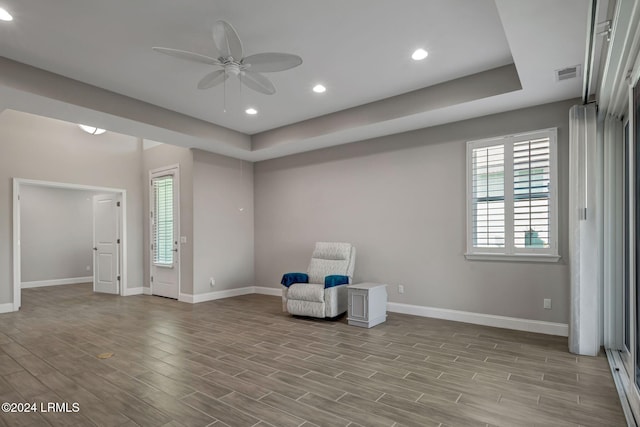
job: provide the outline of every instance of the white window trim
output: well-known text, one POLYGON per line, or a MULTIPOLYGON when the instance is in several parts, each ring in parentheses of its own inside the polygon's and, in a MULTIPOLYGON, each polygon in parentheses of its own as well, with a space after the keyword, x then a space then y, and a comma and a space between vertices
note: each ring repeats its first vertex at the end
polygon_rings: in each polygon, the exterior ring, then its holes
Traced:
MULTIPOLYGON (((149 170, 149 183, 151 187, 149 193, 149 210, 152 216, 155 215, 154 192, 153 187, 153 179, 162 176, 173 176, 174 191, 180 191, 180 164, 174 164, 167 166, 149 170)), ((171 269, 176 268, 180 269, 180 251, 174 253, 173 264, 160 264, 154 263, 154 255, 152 247, 153 243, 153 221, 150 217, 149 224, 149 260, 150 276, 153 276, 153 267, 171 269)), ((178 205, 176 211, 176 215, 175 219, 177 228, 174 232, 177 238, 180 239, 180 212, 179 205, 180 197, 178 192, 178 205)), ((178 273, 178 285, 179 293, 181 292, 180 277, 180 273, 178 273)), ((178 242, 178 249, 180 245, 178 242)))
POLYGON ((467 141, 466 160, 467 186, 466 196, 467 214, 467 251, 464 255, 467 260, 502 261, 529 262, 558 262, 560 258, 558 248, 558 217, 557 188, 558 184, 557 165, 557 128, 548 128, 534 131, 472 141, 467 141), (505 180, 512 175, 513 163, 513 143, 528 139, 534 139, 540 137, 549 137, 550 143, 550 186, 549 190, 550 228, 550 248, 530 248, 524 249, 515 247, 513 236, 513 191, 508 191, 505 187, 505 248, 473 248, 473 214, 472 187, 473 183, 472 168, 472 149, 505 143, 505 180))
MULTIPOLYGON (((175 268, 177 252, 173 251, 171 253, 171 262, 159 262, 154 259, 158 250, 155 246, 157 242, 154 240, 155 232, 155 226, 158 214, 156 207, 156 191, 154 185, 155 180, 165 178, 171 178, 172 191, 175 191, 176 179, 176 170, 170 170, 165 173, 161 172, 155 173, 151 178, 152 194, 151 219, 151 240, 152 238, 151 261, 155 267, 164 268, 175 268)), ((173 242, 176 234, 174 230, 171 240, 173 242)), ((174 212, 177 210, 173 207, 174 212)))

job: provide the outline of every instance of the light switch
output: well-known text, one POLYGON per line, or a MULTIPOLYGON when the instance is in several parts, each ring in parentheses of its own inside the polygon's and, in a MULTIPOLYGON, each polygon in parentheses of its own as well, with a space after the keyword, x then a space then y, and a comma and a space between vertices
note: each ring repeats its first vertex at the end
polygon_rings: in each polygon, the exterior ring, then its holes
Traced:
POLYGON ((180 243, 182 244, 186 244, 187 242, 187 236, 181 236, 180 239, 180 243))

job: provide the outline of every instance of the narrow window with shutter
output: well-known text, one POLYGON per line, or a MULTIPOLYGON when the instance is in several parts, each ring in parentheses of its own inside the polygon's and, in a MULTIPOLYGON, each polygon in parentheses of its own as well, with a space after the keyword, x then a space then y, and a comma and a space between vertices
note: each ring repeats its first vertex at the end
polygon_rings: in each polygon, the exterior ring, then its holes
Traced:
POLYGON ((504 247, 505 239, 504 158, 504 145, 495 145, 472 149, 472 187, 473 209, 473 246, 480 248, 504 247))
POLYGON ((555 261, 559 259, 557 243, 556 145, 557 129, 550 129, 540 131, 467 142, 467 219, 468 229, 466 259, 490 259, 513 260, 555 261))
POLYGON ((153 263, 162 266, 168 266, 173 265, 174 246, 173 213, 174 215, 173 196, 173 188, 174 180, 172 175, 157 177, 152 180, 154 196, 154 201, 153 236, 153 263))
POLYGON ((542 138, 514 143, 513 151, 514 173, 513 177, 514 193, 514 244, 516 248, 549 248, 550 236, 550 195, 549 191, 550 177, 550 145, 549 138, 542 138))

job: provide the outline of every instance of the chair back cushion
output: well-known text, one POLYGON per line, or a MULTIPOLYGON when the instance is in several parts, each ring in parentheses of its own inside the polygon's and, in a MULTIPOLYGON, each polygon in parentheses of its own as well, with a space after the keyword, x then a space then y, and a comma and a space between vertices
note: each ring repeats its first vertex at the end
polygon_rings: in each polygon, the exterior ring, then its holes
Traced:
POLYGON ((324 280, 325 276, 334 275, 341 275, 348 276, 351 283, 353 275, 355 256, 355 248, 349 243, 323 242, 317 242, 308 269, 309 283, 324 284, 324 280))

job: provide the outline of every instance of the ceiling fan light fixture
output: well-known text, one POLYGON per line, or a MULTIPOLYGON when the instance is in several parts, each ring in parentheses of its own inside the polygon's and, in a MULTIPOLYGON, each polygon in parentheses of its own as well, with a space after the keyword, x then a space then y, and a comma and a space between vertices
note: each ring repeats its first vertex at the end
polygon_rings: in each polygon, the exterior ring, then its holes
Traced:
POLYGON ((256 115, 258 112, 255 108, 251 107, 245 110, 245 113, 249 115, 256 115))
POLYGON ((326 92, 326 88, 325 86, 321 84, 318 84, 314 86, 312 90, 316 93, 322 93, 326 92))
POLYGON ((8 22, 13 20, 13 16, 6 10, 5 9, 0 7, 0 20, 8 22))
POLYGON ((425 59, 428 55, 428 52, 425 50, 421 48, 419 48, 414 51, 411 57, 412 57, 413 60, 418 61, 425 59))
POLYGON ((81 124, 77 125, 84 131, 92 135, 98 135, 102 134, 106 132, 106 130, 104 129, 99 128, 81 124))

